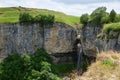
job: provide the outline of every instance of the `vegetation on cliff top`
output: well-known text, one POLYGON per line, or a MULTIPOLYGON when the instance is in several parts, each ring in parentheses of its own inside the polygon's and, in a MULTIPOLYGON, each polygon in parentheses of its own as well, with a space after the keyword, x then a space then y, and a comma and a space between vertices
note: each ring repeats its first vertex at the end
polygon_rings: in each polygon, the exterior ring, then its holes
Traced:
POLYGON ((80 20, 79 22, 79 17, 78 17, 67 15, 63 13, 50 10, 42 9, 31 8, 19 7, 8 7, 6 8, 0 8, 0 23, 15 23, 19 22, 19 16, 21 12, 27 12, 31 14, 29 15, 35 16, 39 14, 42 14, 47 15, 51 14, 55 16, 55 21, 57 22, 61 22, 71 25, 79 24, 80 20))
POLYGON ((99 25, 113 22, 120 22, 120 14, 117 14, 113 8, 110 13, 106 12, 107 8, 105 7, 99 7, 93 11, 90 15, 86 14, 86 13, 81 16, 80 19, 81 23, 85 25, 85 24, 90 23, 95 25, 99 25))
POLYGON ((103 31, 107 33, 109 33, 111 31, 119 31, 120 33, 120 23, 112 23, 108 24, 105 24, 103 27, 103 31))
POLYGON ((44 25, 49 25, 47 24, 51 25, 55 22, 55 18, 54 15, 40 15, 42 14, 37 15, 34 17, 28 13, 24 12, 25 13, 20 13, 19 20, 20 23, 39 23, 43 26, 44 25))
POLYGON ((99 7, 93 11, 90 15, 86 13, 81 16, 80 18, 80 22, 85 25, 89 23, 90 23, 97 26, 98 25, 102 25, 100 26, 105 25, 103 27, 103 31, 107 33, 109 33, 111 31, 119 31, 120 33, 120 22, 119 24, 120 20, 120 14, 117 14, 113 8, 110 13, 106 12, 106 9, 108 8, 104 7, 99 7))

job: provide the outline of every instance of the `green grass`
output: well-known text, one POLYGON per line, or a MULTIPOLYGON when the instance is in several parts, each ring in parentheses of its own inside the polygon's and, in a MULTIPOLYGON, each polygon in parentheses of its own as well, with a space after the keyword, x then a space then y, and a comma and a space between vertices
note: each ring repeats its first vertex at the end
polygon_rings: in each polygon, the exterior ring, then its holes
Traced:
POLYGON ((79 21, 79 17, 71 16, 72 15, 67 15, 63 13, 55 11, 44 9, 31 8, 19 7, 7 7, 5 8, 0 8, 0 23, 14 23, 19 22, 19 14, 22 12, 28 12, 29 13, 33 16, 35 16, 39 14, 43 14, 48 15, 50 14, 55 15, 55 21, 58 22, 62 22, 72 26, 76 24, 79 24, 80 20, 79 21))
POLYGON ((108 24, 105 24, 103 28, 103 31, 107 33, 109 33, 111 31, 116 31, 120 32, 120 23, 112 23, 108 24))
POLYGON ((106 59, 102 61, 102 64, 108 66, 115 67, 117 64, 113 61, 110 59, 106 59))

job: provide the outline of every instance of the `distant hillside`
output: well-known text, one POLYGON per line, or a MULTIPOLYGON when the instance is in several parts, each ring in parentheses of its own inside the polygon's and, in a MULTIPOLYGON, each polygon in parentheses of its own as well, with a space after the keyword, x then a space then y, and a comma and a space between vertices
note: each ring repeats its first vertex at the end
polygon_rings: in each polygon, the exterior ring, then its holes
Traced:
POLYGON ((50 14, 55 15, 55 21, 59 22, 63 22, 70 25, 79 24, 80 20, 79 22, 79 17, 78 17, 67 15, 63 13, 50 10, 44 9, 31 8, 19 7, 8 7, 4 8, 0 8, 0 23, 14 23, 19 22, 19 14, 22 12, 27 12, 34 16, 38 15, 39 14, 46 14, 46 15, 50 14))

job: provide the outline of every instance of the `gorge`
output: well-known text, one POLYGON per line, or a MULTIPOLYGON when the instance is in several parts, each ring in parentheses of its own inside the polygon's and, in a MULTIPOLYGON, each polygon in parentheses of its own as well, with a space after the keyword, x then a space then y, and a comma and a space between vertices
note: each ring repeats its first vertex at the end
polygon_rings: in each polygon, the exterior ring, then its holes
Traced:
POLYGON ((103 33, 105 36, 102 38, 98 38, 98 36, 101 32, 102 34, 102 26, 93 26, 92 24, 88 24, 82 28, 78 28, 76 29, 71 26, 64 23, 54 23, 54 25, 46 25, 44 30, 45 30, 43 34, 43 29, 40 24, 21 24, 17 23, 15 24, 0 24, 0 55, 1 59, 11 53, 15 53, 16 52, 20 54, 26 53, 30 53, 30 54, 34 53, 37 48, 42 48, 44 45, 44 47, 48 53, 54 55, 58 53, 58 55, 62 53, 72 53, 72 55, 68 54, 69 56, 69 58, 63 57, 63 59, 59 59, 58 61, 59 63, 59 60, 64 60, 68 61, 66 59, 70 60, 71 59, 73 54, 76 54, 74 48, 75 47, 74 45, 76 40, 77 32, 80 32, 83 46, 86 54, 87 56, 91 56, 95 57, 97 53, 103 51, 114 50, 119 51, 120 49, 120 33, 118 32, 110 31, 109 34, 110 35, 114 37, 107 39, 107 34, 103 33), (44 38, 43 36, 44 33, 44 38))

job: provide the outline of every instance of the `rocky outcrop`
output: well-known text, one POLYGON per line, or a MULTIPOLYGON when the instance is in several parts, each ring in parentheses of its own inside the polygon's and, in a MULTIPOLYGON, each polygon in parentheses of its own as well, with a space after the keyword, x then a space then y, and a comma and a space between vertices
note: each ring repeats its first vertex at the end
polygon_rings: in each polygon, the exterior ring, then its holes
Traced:
POLYGON ((104 46, 105 51, 113 50, 116 51, 120 51, 120 32, 110 31, 110 32, 105 34, 105 36, 104 40, 106 43, 105 48, 104 46))
POLYGON ((82 40, 81 38, 82 41, 83 49, 85 53, 87 56, 91 56, 96 57, 96 53, 100 52, 98 51, 102 49, 103 49, 103 40, 102 42, 99 38, 98 40, 97 36, 100 32, 101 34, 102 26, 95 26, 91 24, 86 24, 88 25, 84 26, 81 32, 81 36, 82 40))
POLYGON ((120 32, 116 32, 111 30, 109 33, 106 33, 102 31, 102 27, 103 28, 101 24, 101 26, 99 25, 100 26, 95 26, 91 24, 86 24, 88 25, 84 26, 81 32, 82 36, 81 39, 82 37, 82 41, 83 47, 85 51, 88 56, 95 56, 94 52, 95 54, 95 52, 98 53, 101 51, 107 51, 111 50, 120 51, 120 32))
POLYGON ((18 24, 0 24, 0 56, 2 57, 12 53, 16 52, 20 54, 26 53, 30 53, 31 54, 35 52, 37 48, 42 48, 44 45, 44 47, 47 51, 49 54, 54 53, 67 53, 72 51, 74 42, 75 41, 76 33, 74 29, 70 26, 62 23, 55 23, 53 26, 49 25, 44 26, 44 34, 43 31, 43 27, 39 24, 22 24, 16 23, 18 24))

